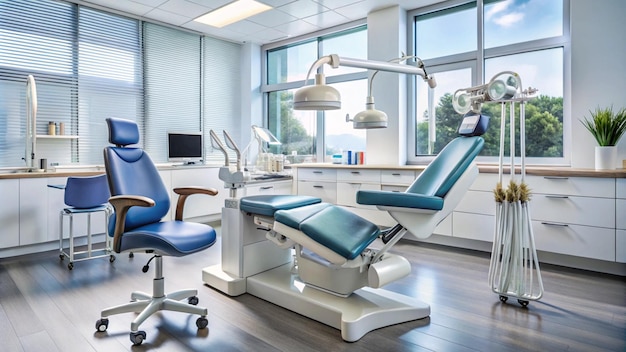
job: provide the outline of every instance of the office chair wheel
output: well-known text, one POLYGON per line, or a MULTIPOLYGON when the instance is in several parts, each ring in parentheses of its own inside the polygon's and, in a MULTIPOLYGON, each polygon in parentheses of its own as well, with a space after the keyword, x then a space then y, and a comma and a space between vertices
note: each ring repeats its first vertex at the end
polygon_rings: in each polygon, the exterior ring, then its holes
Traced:
POLYGON ((59 256, 61 261, 63 261, 65 259, 65 255, 64 254, 60 254, 59 256))
POLYGON ((201 317, 196 320, 196 325, 198 328, 199 329, 205 329, 208 325, 208 319, 204 318, 206 317, 201 317))
POLYGON ((523 307, 527 307, 529 303, 529 301, 525 300, 518 299, 518 303, 523 307))
POLYGON ((499 297, 500 301, 504 303, 507 302, 508 298, 507 296, 500 295, 499 297))
POLYGON ((132 252, 130 252, 128 256, 130 258, 134 258, 134 253, 132 252))
POLYGON ((197 305, 199 302, 199 300, 197 296, 193 296, 188 298, 188 304, 193 305, 197 305))
POLYGON ((98 320, 97 319, 95 326, 97 331, 99 332, 103 332, 107 330, 109 321, 105 318, 103 318, 98 320))
POLYGON ((117 258, 113 255, 110 255, 109 259, 110 263, 113 263, 116 259, 117 258))
POLYGON ((143 341, 144 341, 146 337, 146 333, 143 331, 139 331, 135 332, 131 332, 130 335, 130 339, 133 344, 133 345, 138 346, 136 345, 141 345, 143 341))
POLYGON ((72 270, 74 266, 72 261, 71 263, 70 261, 67 266, 69 270, 72 270))

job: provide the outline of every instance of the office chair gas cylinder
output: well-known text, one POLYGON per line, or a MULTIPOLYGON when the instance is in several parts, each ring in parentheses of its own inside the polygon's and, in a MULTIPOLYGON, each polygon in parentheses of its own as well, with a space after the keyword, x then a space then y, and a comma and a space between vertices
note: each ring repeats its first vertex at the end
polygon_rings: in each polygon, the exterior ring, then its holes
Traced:
POLYGON ((161 221, 170 209, 169 193, 165 186, 157 169, 148 154, 139 148, 129 146, 139 143, 139 130, 136 122, 115 118, 108 118, 109 142, 115 145, 104 149, 104 160, 110 191, 112 196, 109 200, 115 210, 109 224, 109 232, 113 237, 113 249, 116 253, 127 252, 145 252, 153 255, 142 271, 147 272, 149 262, 155 260, 155 274, 153 284, 153 293, 133 292, 131 296, 131 302, 103 310, 95 325, 97 331, 101 332, 106 331, 109 322, 108 317, 112 315, 131 312, 139 313, 131 324, 130 339, 134 345, 141 345, 147 334, 138 327, 150 316, 160 310, 174 311, 201 315, 196 321, 196 326, 200 329, 206 328, 208 324, 206 308, 198 306, 197 289, 187 289, 168 294, 164 294, 164 285, 162 256, 184 256, 201 251, 213 245, 216 240, 216 232, 212 227, 204 224, 182 221, 185 199, 194 194, 216 195, 218 190, 195 187, 176 188, 172 190, 179 195, 174 221, 161 221))

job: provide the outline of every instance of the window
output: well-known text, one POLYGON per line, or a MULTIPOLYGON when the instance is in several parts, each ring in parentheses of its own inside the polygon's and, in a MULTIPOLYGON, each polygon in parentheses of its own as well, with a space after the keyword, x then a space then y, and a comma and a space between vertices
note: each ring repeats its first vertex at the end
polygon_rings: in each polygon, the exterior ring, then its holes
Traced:
MULTIPOLYGON (((204 131, 205 152, 209 144, 208 132, 211 128, 226 129, 238 140, 240 127, 240 102, 236 99, 240 91, 240 45, 118 15, 67 2, 52 0, 0 1, 0 167, 25 167, 26 101, 26 78, 31 73, 36 79, 38 102, 36 131, 39 136, 47 134, 49 122, 65 124, 65 134, 74 137, 65 139, 37 138, 36 157, 60 164, 102 165, 102 148, 108 144, 105 119, 109 116, 135 120, 140 127, 141 145, 149 152, 155 162, 167 162, 167 131, 190 132, 204 131)), ((214 154, 207 157, 221 160, 221 156, 214 154)))
MULTIPOLYGON (((523 88, 532 87, 539 89, 539 96, 526 104, 526 153, 530 162, 543 163, 568 163, 565 134, 570 120, 564 117, 564 104, 565 66, 569 49, 568 0, 540 0, 527 2, 483 0, 454 6, 447 5, 436 5, 411 12, 415 30, 412 45, 413 53, 422 58, 429 73, 435 73, 438 85, 433 92, 420 80, 414 80, 414 91, 417 98, 412 115, 409 156, 409 162, 416 163, 428 160, 430 155, 435 154, 455 136, 461 116, 452 109, 452 94, 458 89, 482 84, 498 73, 507 70, 517 72, 522 80, 523 88)), ((500 104, 483 104, 482 112, 491 117, 490 128, 485 137, 485 146, 481 154, 483 161, 495 160, 499 152, 500 104)))
MULTIPOLYGON (((326 66, 323 68, 328 84, 332 84, 342 94, 342 109, 333 111, 293 111, 293 95, 296 89, 304 85, 307 72, 314 61, 323 56, 331 54, 354 58, 367 58, 367 32, 364 25, 356 28, 276 47, 262 47, 265 53, 266 75, 262 89, 265 94, 267 121, 267 127, 283 144, 278 147, 272 147, 272 152, 285 154, 288 161, 294 163, 324 161, 330 161, 332 154, 347 150, 365 150, 365 131, 352 129, 352 123, 346 122, 346 114, 354 115, 364 109, 367 92, 367 70, 340 67, 335 69, 326 66)), ((313 72, 307 83, 312 83, 313 72)))

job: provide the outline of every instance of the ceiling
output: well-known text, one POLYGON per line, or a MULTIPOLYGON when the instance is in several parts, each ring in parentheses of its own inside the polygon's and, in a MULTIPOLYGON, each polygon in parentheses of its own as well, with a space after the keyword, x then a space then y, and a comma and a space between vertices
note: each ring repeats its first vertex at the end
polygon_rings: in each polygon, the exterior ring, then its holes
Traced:
POLYGON ((273 7, 273 9, 221 28, 217 28, 194 22, 193 19, 210 11, 232 2, 234 0, 79 0, 74 2, 86 4, 92 4, 101 9, 111 9, 138 17, 143 19, 155 21, 199 32, 215 37, 239 43, 250 42, 260 45, 306 34, 330 27, 365 18, 369 12, 398 4, 402 8, 409 10, 435 3, 443 0, 257 0, 273 7))

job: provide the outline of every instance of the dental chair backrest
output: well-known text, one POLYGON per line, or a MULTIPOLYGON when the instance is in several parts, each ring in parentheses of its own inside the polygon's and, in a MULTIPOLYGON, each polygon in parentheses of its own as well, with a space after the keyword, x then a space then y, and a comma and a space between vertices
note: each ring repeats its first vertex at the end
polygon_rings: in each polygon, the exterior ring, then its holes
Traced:
POLYGON ((406 193, 411 193, 444 198, 448 192, 466 170, 480 152, 484 144, 483 138, 478 136, 465 137, 461 136, 451 141, 426 168, 407 189, 406 193))

